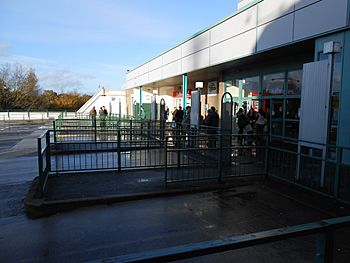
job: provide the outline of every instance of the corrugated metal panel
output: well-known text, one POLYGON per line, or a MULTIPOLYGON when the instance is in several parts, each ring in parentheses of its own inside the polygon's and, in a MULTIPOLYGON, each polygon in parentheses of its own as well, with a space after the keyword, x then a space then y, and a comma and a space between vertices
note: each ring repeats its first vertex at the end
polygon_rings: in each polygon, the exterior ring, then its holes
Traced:
MULTIPOLYGON (((300 128, 300 134, 299 138, 302 140, 309 141, 322 144, 326 143, 327 133, 328 111, 329 92, 328 75, 328 61, 319 61, 310 63, 304 64, 303 69, 303 85, 301 95, 300 128)), ((317 145, 313 146, 317 148, 317 145)))

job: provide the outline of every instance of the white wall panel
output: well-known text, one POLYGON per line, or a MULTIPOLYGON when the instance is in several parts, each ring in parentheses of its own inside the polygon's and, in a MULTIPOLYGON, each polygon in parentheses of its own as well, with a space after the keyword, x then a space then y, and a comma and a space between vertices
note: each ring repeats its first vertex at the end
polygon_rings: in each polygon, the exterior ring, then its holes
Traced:
POLYGON ((209 45, 209 31, 207 31, 196 37, 186 42, 182 45, 182 57, 184 57, 194 53, 198 51, 208 47, 209 45))
POLYGON ((311 4, 316 2, 320 0, 296 0, 295 6, 295 10, 297 10, 311 4))
POLYGON ((160 68, 149 72, 149 78, 147 83, 149 83, 160 80, 161 78, 162 80, 162 68, 160 68))
POLYGON ((270 48, 280 45, 285 44, 292 41, 293 35, 293 14, 285 16, 271 22, 258 27, 258 39, 257 50, 259 51, 270 48))
POLYGON ((323 0, 312 5, 304 8, 300 10, 296 11, 295 18, 295 30, 294 35, 296 40, 312 36, 332 30, 346 26, 347 20, 347 0, 323 0))
POLYGON ((209 65, 209 48, 206 49, 186 57, 182 59, 182 72, 185 73, 193 71, 197 69, 198 69, 210 66, 209 65))
POLYGON ((328 114, 329 89, 328 84, 328 61, 320 61, 304 64, 303 69, 303 81, 302 79, 303 86, 301 94, 300 130, 299 139, 301 140, 310 141, 323 144, 326 143, 327 132, 328 114))
POLYGON ((294 4, 296 0, 266 0, 264 1, 259 3, 258 6, 258 25, 260 25, 271 21, 285 15, 294 11, 294 4))
POLYGON ((256 43, 256 30, 254 29, 245 33, 220 43, 211 47, 210 57, 210 61, 211 65, 222 63, 237 58, 242 57, 253 54, 255 49, 256 43))
POLYGON ((148 66, 148 70, 151 71, 155 69, 160 68, 162 65, 162 56, 160 56, 152 60, 148 63, 147 62, 148 66))
POLYGON ((147 63, 141 66, 137 69, 137 72, 135 77, 140 76, 147 73, 149 70, 149 63, 147 63))
POLYGON ((133 82, 133 84, 134 82, 133 87, 139 87, 140 86, 139 82, 140 84, 139 78, 140 80, 140 77, 136 77, 133 82))
POLYGON ((255 6, 229 19, 215 27, 211 29, 211 34, 210 39, 211 45, 215 44, 222 41, 237 35, 243 32, 247 31, 256 27, 257 11, 257 7, 255 6))
POLYGON ((133 86, 133 80, 128 80, 126 84, 126 89, 132 88, 133 86))
POLYGON ((181 60, 180 60, 173 62, 167 65, 163 66, 162 71, 163 69, 162 76, 164 79, 170 77, 181 74, 181 60))
POLYGON ((140 76, 139 77, 139 85, 143 85, 148 83, 149 81, 149 73, 145 73, 147 74, 144 74, 140 76))
POLYGON ((163 65, 165 65, 175 61, 181 59, 181 46, 179 46, 169 51, 164 54, 163 55, 163 65))

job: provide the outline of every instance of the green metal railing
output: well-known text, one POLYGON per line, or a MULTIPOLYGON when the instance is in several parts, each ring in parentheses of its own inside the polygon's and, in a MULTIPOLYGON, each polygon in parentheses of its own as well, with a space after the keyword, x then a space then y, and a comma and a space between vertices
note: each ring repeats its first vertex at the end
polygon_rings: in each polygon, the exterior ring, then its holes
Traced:
POLYGON ((341 201, 350 202, 350 164, 349 160, 350 148, 325 145, 277 136, 255 135, 247 135, 243 136, 218 129, 214 131, 206 129, 198 131, 192 129, 188 130, 185 126, 181 129, 173 129, 156 122, 147 121, 126 120, 103 126, 92 127, 90 120, 85 120, 86 123, 80 122, 78 127, 75 123, 60 129, 50 130, 46 138, 46 147, 38 148, 39 159, 39 174, 42 178, 42 186, 44 190, 47 173, 52 172, 58 173, 65 172, 90 171, 114 169, 119 171, 131 168, 164 168, 165 174, 165 183, 171 183, 214 179, 220 181, 233 176, 264 175, 280 179, 329 196, 341 201), (315 149, 305 150, 305 145, 315 145, 315 149), (319 154, 317 148, 323 149, 327 154, 319 154), (45 158, 49 161, 48 165, 44 165, 45 158))
POLYGON ((269 161, 267 175, 272 176, 327 195, 338 199, 350 201, 350 191, 348 190, 350 186, 350 181, 347 175, 350 175, 350 147, 338 147, 333 145, 323 144, 283 137, 277 136, 271 136, 269 144, 269 161))
POLYGON ((139 262, 169 262, 194 258, 209 255, 221 253, 259 245, 268 244, 278 241, 283 241, 288 239, 304 237, 312 235, 316 235, 316 250, 314 254, 314 262, 321 263, 330 263, 334 262, 334 239, 336 230, 350 226, 350 215, 349 216, 334 218, 306 224, 292 226, 238 236, 234 236, 218 240, 213 240, 166 248, 150 251, 126 255, 96 260, 91 262, 139 262))

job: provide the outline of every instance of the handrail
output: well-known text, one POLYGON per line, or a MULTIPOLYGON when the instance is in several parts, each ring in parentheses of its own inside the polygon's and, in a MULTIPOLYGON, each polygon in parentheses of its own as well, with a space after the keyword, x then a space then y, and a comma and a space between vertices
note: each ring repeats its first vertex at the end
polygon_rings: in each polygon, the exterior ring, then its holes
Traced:
POLYGON ((344 216, 346 217, 341 217, 323 220, 322 221, 286 227, 237 236, 228 237, 224 239, 207 241, 171 247, 145 252, 131 254, 92 261, 90 262, 167 262, 186 259, 229 251, 283 240, 290 238, 301 237, 314 234, 321 234, 325 235, 325 245, 322 249, 316 256, 323 257, 326 262, 333 262, 333 247, 334 231, 340 228, 350 226, 350 216, 344 216))

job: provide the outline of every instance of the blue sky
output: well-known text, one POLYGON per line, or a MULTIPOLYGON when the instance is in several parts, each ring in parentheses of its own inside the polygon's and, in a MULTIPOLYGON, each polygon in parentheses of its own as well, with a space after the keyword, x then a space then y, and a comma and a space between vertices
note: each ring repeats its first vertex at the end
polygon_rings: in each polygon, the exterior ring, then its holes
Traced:
POLYGON ((59 92, 77 91, 81 93, 94 94, 98 89, 99 85, 109 88, 122 89, 125 82, 125 73, 127 69, 132 69, 176 45, 190 36, 204 28, 233 13, 237 6, 237 0, 147 0, 61 0, 57 1, 41 0, 0 0, 0 65, 6 63, 17 63, 34 68, 39 78, 41 89, 53 89, 59 92))

